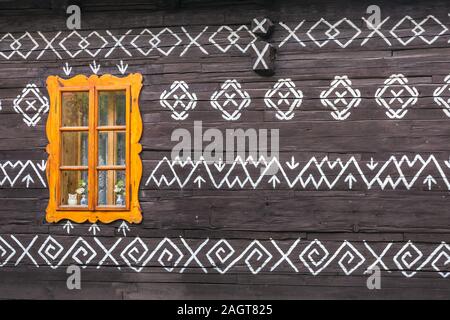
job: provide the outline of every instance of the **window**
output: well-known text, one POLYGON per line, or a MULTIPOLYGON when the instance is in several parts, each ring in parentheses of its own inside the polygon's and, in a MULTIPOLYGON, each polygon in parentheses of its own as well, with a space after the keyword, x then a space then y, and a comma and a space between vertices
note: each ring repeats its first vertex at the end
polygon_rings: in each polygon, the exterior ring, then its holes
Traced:
POLYGON ((142 121, 139 110, 138 100, 142 84, 142 75, 132 74, 126 77, 120 78, 109 75, 87 77, 79 75, 67 80, 54 76, 48 77, 47 83, 50 99, 50 109, 47 125, 47 134, 49 142, 47 149, 49 156, 47 166, 47 177, 49 185, 49 202, 46 214, 47 222, 57 222, 63 219, 68 219, 79 223, 87 221, 94 223, 98 221, 107 223, 120 219, 133 223, 140 223, 142 218, 138 195, 138 191, 142 173, 142 163, 139 155, 142 149, 139 143, 142 132, 142 121))

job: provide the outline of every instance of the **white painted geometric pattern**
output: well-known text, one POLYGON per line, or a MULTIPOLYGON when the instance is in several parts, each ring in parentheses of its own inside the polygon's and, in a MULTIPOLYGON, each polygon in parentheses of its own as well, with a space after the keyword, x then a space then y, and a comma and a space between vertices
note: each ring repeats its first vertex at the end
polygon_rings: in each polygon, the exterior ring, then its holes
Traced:
POLYGON ((407 277, 412 277, 417 271, 417 265, 422 258, 423 254, 410 240, 406 245, 401 248, 401 250, 397 252, 393 259, 395 263, 399 270, 402 270, 403 275, 407 277), (415 271, 409 271, 413 269, 415 271))
POLYGON ((435 90, 433 94, 434 100, 443 110, 446 116, 450 118, 450 75, 448 75, 444 80, 445 84, 439 87, 435 90))
POLYGON ((251 101, 250 97, 247 91, 243 90, 241 84, 237 80, 233 79, 234 80, 227 80, 221 85, 220 90, 214 92, 211 97, 211 104, 214 109, 221 111, 222 117, 226 120, 230 121, 234 121, 239 119, 242 113, 243 109, 247 108, 251 101))
POLYGON ((418 23, 414 19, 409 16, 403 17, 390 31, 391 35, 398 40, 401 44, 405 46, 409 44, 418 37, 426 43, 430 45, 434 43, 441 35, 445 34, 448 28, 444 25, 435 16, 429 15, 418 23), (436 25, 436 24, 440 26, 440 30, 428 37, 422 34, 428 34, 425 25, 430 22, 436 25), (412 35, 405 40, 403 36, 397 35, 397 29, 401 29, 402 31, 406 28, 410 28, 412 35))
POLYGON ((33 161, 29 160, 27 161, 10 161, 0 162, 0 187, 6 187, 4 186, 14 187, 19 184, 24 185, 27 189, 32 185, 37 186, 46 187, 45 170, 46 172, 46 161, 33 161))
MULTIPOLYGON (((307 32, 307 34, 312 41, 319 47, 325 46, 328 42, 333 41, 337 44, 342 48, 346 48, 350 44, 361 34, 361 30, 350 20, 346 18, 340 20, 333 24, 329 23, 326 19, 322 18, 314 24, 307 32), (343 39, 347 40, 343 43, 338 37, 341 33, 341 32, 338 27, 345 23, 347 27, 351 27, 354 33, 350 36, 346 35, 343 39), (323 40, 316 39, 313 34, 316 28, 320 28, 321 25, 325 25, 328 29, 324 33, 327 37, 323 40)), ((322 33, 320 38, 324 38, 322 33)))
POLYGON ((376 101, 379 106, 382 106, 387 109, 386 114, 390 119, 402 119, 407 114, 408 110, 407 108, 416 104, 419 94, 418 90, 413 86, 408 85, 408 80, 403 74, 393 74, 384 82, 384 86, 378 88, 375 94, 376 101))
POLYGON ((160 103, 163 108, 168 108, 172 113, 171 117, 176 120, 185 120, 189 115, 188 111, 195 109, 197 102, 197 97, 195 93, 189 92, 189 86, 183 81, 174 81, 171 86, 169 90, 164 90, 160 97, 160 103))
POLYGON ((169 28, 165 28, 156 34, 152 33, 149 29, 145 29, 132 40, 131 43, 135 48, 145 56, 146 56, 155 49, 156 49, 165 56, 170 55, 175 48, 182 43, 182 39, 174 32, 169 28), (164 45, 162 43, 161 37, 165 35, 169 35, 175 42, 171 42, 167 49, 164 49, 164 45), (138 41, 142 38, 147 38, 143 41, 145 47, 150 46, 150 48, 146 50, 139 46, 138 41))
POLYGON ((246 25, 241 25, 235 30, 228 26, 224 25, 219 27, 209 38, 209 42, 213 44, 219 50, 224 53, 228 52, 233 46, 243 53, 246 53, 247 51, 257 39, 257 38, 246 25), (243 39, 246 42, 242 42, 243 39))
POLYGON ((33 235, 33 240, 29 240, 30 236, 2 235, 0 239, 0 274, 3 267, 27 265, 46 266, 56 270, 72 264, 85 268, 89 266, 96 270, 111 266, 121 271, 124 267, 140 273, 147 268, 157 268, 172 273, 215 273, 224 274, 241 270, 255 275, 263 273, 278 272, 302 272, 317 276, 325 272, 340 273, 347 276, 354 275, 362 275, 375 263, 383 265, 387 271, 395 270, 408 279, 422 271, 434 274, 440 278, 447 278, 450 273, 450 246, 444 242, 436 244, 415 244, 410 241, 403 243, 391 243, 375 242, 370 244, 370 248, 376 247, 376 252, 384 252, 383 256, 377 257, 370 254, 365 248, 369 243, 365 241, 322 241, 317 239, 312 241, 299 239, 293 242, 289 240, 260 239, 256 240, 219 239, 189 240, 190 244, 183 238, 143 239, 139 237, 113 239, 113 245, 106 245, 111 239, 96 237, 85 237, 72 238, 48 235, 33 235), (288 246, 290 250, 284 251, 280 249, 288 246), (197 265, 191 265, 194 260, 197 265))
POLYGON ((36 126, 41 119, 43 115, 48 112, 49 108, 49 103, 47 97, 41 94, 39 88, 34 84, 27 84, 26 86, 13 102, 14 109, 17 113, 22 115, 24 122, 29 126, 36 126))
POLYGON ((16 38, 10 33, 6 34, 0 38, 0 45, 7 44, 9 43, 9 48, 5 51, 0 51, 0 55, 6 59, 9 60, 15 53, 24 59, 27 59, 31 54, 33 52, 39 47, 39 45, 29 32, 25 32, 24 34, 17 38, 16 38), (33 46, 25 51, 26 52, 21 51, 23 44, 21 41, 25 41, 25 44, 27 41, 32 42, 33 46))
POLYGON ((352 108, 356 108, 361 102, 361 94, 359 90, 352 88, 352 83, 345 74, 344 76, 335 76, 328 89, 321 92, 320 97, 322 105, 323 105, 332 109, 331 116, 336 120, 345 120, 350 116, 352 108))
POLYGON ((108 42, 99 32, 95 31, 90 32, 87 36, 83 36, 75 30, 65 37, 59 42, 59 46, 72 58, 74 58, 84 51, 92 57, 96 57, 108 43, 108 42), (66 41, 72 42, 75 41, 78 46, 74 49, 65 45, 66 41), (98 41, 93 43, 95 43, 90 50, 91 43, 96 40, 98 41))
POLYGON ((269 109, 272 108, 276 110, 276 117, 280 120, 291 120, 294 116, 294 110, 300 106, 302 102, 303 94, 301 90, 297 90, 294 82, 291 81, 291 79, 281 79, 276 83, 275 83, 274 87, 266 92, 265 96, 264 101, 266 105, 269 109), (288 110, 283 111, 286 107, 288 110))
MULTIPOLYGON (((147 56, 152 52, 156 51, 164 56, 176 54, 182 57, 194 46, 198 48, 201 54, 208 55, 207 46, 211 44, 220 52, 226 53, 233 48, 244 54, 248 52, 257 39, 254 33, 245 25, 231 26, 223 25, 217 27, 203 26, 203 31, 195 33, 187 27, 166 27, 162 29, 130 29, 124 33, 114 34, 109 30, 94 30, 89 32, 69 31, 56 31, 52 33, 45 33, 39 32, 33 33, 27 32, 17 35, 6 33, 0 36, 0 57, 9 60, 15 57, 23 59, 39 59, 46 55, 51 55, 60 59, 66 59, 78 57, 85 52, 90 58, 108 58, 115 52, 123 54, 129 57, 142 55, 147 56), (204 33, 208 29, 214 29, 209 37, 204 33), (130 46, 136 50, 130 50, 130 46)), ((304 20, 294 24, 280 21, 281 40, 278 46, 283 47, 290 41, 294 41, 302 47, 314 45, 320 48, 333 43, 342 48, 347 48, 355 42, 358 46, 363 46, 377 34, 389 46, 395 41, 404 46, 410 45, 416 38, 427 45, 432 45, 450 29, 432 14, 420 20, 406 15, 393 22, 393 27, 382 29, 391 17, 387 17, 376 27, 367 22, 366 18, 362 17, 363 23, 344 17, 336 21, 330 22, 324 17, 318 18, 307 27, 304 20), (360 25, 367 27, 369 34, 362 36, 360 25), (405 36, 405 30, 410 32, 405 36), (326 30, 319 30, 324 26, 326 30)))
POLYGON ((293 157, 288 161, 281 161, 275 157, 271 157, 267 160, 262 156, 258 159, 236 157, 234 161, 221 164, 221 175, 216 175, 217 163, 206 161, 202 158, 193 161, 189 158, 184 161, 177 158, 172 161, 165 157, 154 167, 145 184, 157 187, 192 188, 196 189, 200 187, 197 182, 199 176, 204 180, 204 185, 216 189, 249 188, 269 188, 310 189, 321 189, 328 190, 339 189, 348 190, 358 187, 364 189, 380 188, 381 190, 392 189, 404 189, 409 190, 413 188, 426 191, 431 190, 450 190, 450 160, 441 160, 433 155, 426 156, 418 155, 391 156, 387 159, 376 161, 372 158, 366 161, 357 160, 354 156, 344 159, 338 158, 332 159, 327 156, 323 157, 313 157, 308 160, 298 161, 293 157), (278 183, 273 185, 273 177, 277 178, 278 183))
MULTIPOLYGON (((385 80, 382 86, 377 89, 374 96, 376 103, 386 109, 385 115, 390 119, 403 119, 411 107, 417 103, 419 96, 418 88, 408 84, 408 80, 403 74, 394 74, 385 80)), ((345 75, 343 76, 335 76, 329 87, 320 93, 321 104, 331 110, 330 114, 336 120, 347 120, 354 109, 362 103, 360 90, 354 88, 351 80, 345 75)), ((280 120, 292 120, 296 109, 300 107, 304 98, 301 90, 296 88, 295 83, 290 79, 280 79, 265 93, 264 100, 266 107, 275 111, 276 118, 280 120)), ((227 120, 238 120, 243 110, 251 103, 251 97, 236 80, 227 80, 211 97, 211 105, 222 113, 223 118, 227 120)), ((160 103, 163 108, 169 109, 172 113, 172 118, 176 120, 184 120, 188 117, 189 111, 194 109, 198 102, 196 94, 189 90, 189 85, 184 81, 174 81, 169 89, 162 92, 160 96, 160 103)), ((446 116, 450 118, 450 98, 446 97, 450 94, 450 75, 445 78, 445 84, 435 89, 433 96, 434 100, 443 110, 446 116)))
POLYGON ((285 32, 285 37, 279 42, 279 47, 285 46, 287 42, 292 40, 304 47, 308 44, 313 44, 320 48, 332 43, 336 43, 340 48, 346 48, 351 44, 357 42, 358 45, 363 46, 372 38, 377 35, 389 46, 393 46, 389 38, 391 37, 404 46, 411 44, 415 39, 419 39, 428 45, 432 45, 450 29, 432 14, 418 21, 407 15, 399 19, 390 29, 386 27, 385 34, 382 29, 390 18, 389 16, 385 18, 376 26, 372 25, 365 17, 361 18, 370 33, 365 36, 361 36, 362 31, 358 26, 360 22, 354 22, 347 18, 343 18, 334 23, 331 23, 323 17, 312 23, 311 27, 307 28, 303 20, 299 22, 296 26, 291 28, 284 22, 279 22, 279 24, 285 32), (299 35, 301 27, 304 27, 304 35, 299 35), (344 34, 342 30, 346 31, 351 30, 351 35, 344 34), (305 42, 306 38, 312 39, 312 42, 305 42), (325 27, 324 31, 316 29, 322 29, 325 27), (339 35, 342 35, 340 40, 339 35))

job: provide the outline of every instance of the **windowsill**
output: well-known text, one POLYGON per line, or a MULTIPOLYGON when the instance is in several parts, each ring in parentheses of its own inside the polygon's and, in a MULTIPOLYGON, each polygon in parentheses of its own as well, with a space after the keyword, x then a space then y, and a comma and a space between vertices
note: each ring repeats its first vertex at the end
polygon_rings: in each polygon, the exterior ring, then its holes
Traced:
POLYGON ((62 205, 58 208, 64 210, 83 210, 88 209, 88 206, 86 205, 62 205))
MULTIPOLYGON (((73 211, 80 210, 86 210, 90 208, 86 205, 80 205, 72 206, 66 205, 62 205, 58 208, 61 210, 75 210, 73 211)), ((120 205, 122 206, 114 205, 109 206, 107 205, 101 205, 96 207, 97 210, 116 210, 120 209, 121 210, 125 210, 127 209, 126 205, 120 205)))

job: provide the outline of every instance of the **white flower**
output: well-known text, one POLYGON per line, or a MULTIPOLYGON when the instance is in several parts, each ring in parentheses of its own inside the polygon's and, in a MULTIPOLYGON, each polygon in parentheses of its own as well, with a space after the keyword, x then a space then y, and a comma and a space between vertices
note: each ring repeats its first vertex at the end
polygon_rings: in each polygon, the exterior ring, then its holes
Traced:
POLYGON ((85 188, 77 188, 75 192, 80 195, 84 194, 85 192, 85 188))
POLYGON ((120 187, 116 186, 115 187, 114 192, 116 193, 120 193, 122 190, 120 187))

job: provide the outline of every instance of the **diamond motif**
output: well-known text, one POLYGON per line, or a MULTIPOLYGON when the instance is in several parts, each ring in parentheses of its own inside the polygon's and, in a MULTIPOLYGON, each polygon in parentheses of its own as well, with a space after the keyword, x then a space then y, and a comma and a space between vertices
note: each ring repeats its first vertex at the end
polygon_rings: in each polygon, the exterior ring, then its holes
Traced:
POLYGON ((408 80, 403 74, 393 74, 384 82, 384 86, 377 89, 375 96, 377 104, 387 109, 386 115, 392 119, 402 119, 408 111, 407 108, 414 105, 417 102, 419 94, 416 88, 408 85, 408 80))
POLYGON ((78 43, 78 46, 84 50, 85 49, 89 46, 89 42, 84 38, 78 43))
POLYGON ((450 75, 448 75, 444 80, 445 84, 443 86, 439 87, 435 90, 433 94, 434 100, 439 106, 443 107, 443 111, 450 119, 450 98, 445 98, 449 96, 450 92, 450 75))
POLYGON ((423 41, 430 45, 436 41, 437 39, 448 31, 448 28, 443 24, 435 17, 431 15, 429 15, 419 24, 422 29, 423 30, 419 36, 423 41), (421 35, 426 31, 423 27, 429 20, 433 21, 441 27, 441 31, 439 33, 435 34, 433 38, 429 39, 426 38, 425 35, 421 35))
POLYGON ((317 46, 322 47, 324 46, 331 40, 335 41, 341 48, 347 47, 353 40, 357 38, 361 31, 350 19, 344 18, 340 20, 333 24, 329 23, 328 21, 322 18, 314 24, 307 32, 307 34, 310 38, 317 46), (344 22, 354 30, 355 32, 352 37, 351 37, 344 43, 340 40, 336 38, 341 32, 337 28, 344 22), (323 25, 329 27, 324 33, 328 38, 324 40, 320 41, 314 37, 312 33, 318 26, 323 25))
POLYGON ((67 36, 62 39, 59 43, 60 47, 72 58, 74 58, 80 54, 84 49, 82 45, 84 39, 85 42, 87 40, 79 34, 76 30, 74 30, 67 36), (77 50, 72 53, 72 52, 67 49, 64 43, 68 40, 72 38, 74 36, 78 37, 79 41, 77 44, 80 49, 77 50))
POLYGON ((12 56, 16 53, 24 59, 27 59, 33 51, 37 49, 39 45, 33 37, 27 32, 26 31, 23 35, 16 39, 12 34, 8 33, 3 36, 0 40, 0 43, 6 39, 7 38, 8 38, 12 41, 9 45, 10 49, 11 47, 11 52, 7 55, 0 51, 0 56, 1 54, 4 58, 9 60, 12 56), (34 45, 25 53, 24 53, 18 50, 22 47, 22 45, 21 40, 25 38, 29 38, 27 39, 34 45))
POLYGON ((168 90, 163 91, 160 97, 160 103, 163 108, 169 108, 172 112, 171 117, 176 120, 184 120, 189 116, 188 111, 192 110, 196 107, 197 101, 197 97, 195 93, 190 93, 188 85, 183 81, 174 81, 168 90), (181 108, 181 111, 178 111, 177 109, 181 108))
POLYGON ((22 45, 21 43, 16 40, 10 44, 11 49, 14 49, 12 50, 17 51, 22 45))
POLYGON ((246 25, 241 25, 238 29, 234 30, 228 26, 220 26, 209 38, 209 42, 215 45, 221 52, 226 53, 233 45, 237 48, 243 53, 247 52, 247 50, 256 42, 257 38, 249 29, 246 25), (216 37, 225 31, 229 34, 225 38, 230 42, 226 46, 222 46, 221 41, 217 42, 216 37), (251 40, 244 44, 239 44, 238 41, 244 38, 238 34, 242 32, 249 36, 251 40))
POLYGON ((334 39, 334 35, 330 34, 333 30, 337 31, 332 24, 330 24, 326 19, 322 18, 314 24, 306 33, 310 38, 317 46, 322 47, 328 43, 331 39, 334 39), (320 42, 312 35, 312 33, 315 29, 321 25, 322 24, 328 26, 327 32, 326 30, 325 33, 328 37, 329 38, 320 42))
POLYGON ((342 48, 345 48, 350 44, 361 34, 361 30, 350 20, 346 18, 343 18, 337 22, 333 25, 333 29, 339 26, 344 22, 355 31, 352 37, 351 37, 344 43, 340 41, 342 40, 336 39, 336 37, 339 33, 333 36, 334 41, 342 48))
MULTIPOLYGON (((39 47, 39 45, 31 35, 27 32, 21 36, 21 37, 14 41, 17 42, 21 42, 19 41, 26 37, 35 45, 24 54, 17 49, 16 51, 23 59, 27 59, 32 52, 39 47)), ((20 45, 19 48, 21 47, 20 45)))
POLYGON ((222 117, 226 120, 233 121, 239 119, 241 115, 242 109, 247 108, 251 101, 249 94, 244 90, 243 91, 240 84, 237 80, 233 79, 234 80, 226 80, 221 86, 219 91, 215 91, 211 97, 211 104, 213 108, 222 112, 222 117))
POLYGON ((134 37, 130 43, 132 45, 142 54, 146 56, 155 48, 156 48, 160 40, 156 38, 154 34, 148 29, 144 29, 135 37, 134 37), (137 41, 145 36, 149 36, 151 37, 148 41, 148 42, 151 46, 148 50, 144 51, 142 47, 137 44, 137 41), (158 43, 154 43, 155 38, 158 41, 158 43))
POLYGON ((167 44, 167 45, 169 48, 168 50, 164 50, 158 46, 157 45, 157 50, 166 56, 170 55, 171 53, 182 41, 180 37, 170 29, 169 28, 165 28, 159 32, 155 37, 159 40, 160 39, 159 37, 166 33, 168 33, 174 40, 175 38, 175 43, 171 44, 167 44))
POLYGON ((429 45, 433 43, 449 29, 443 24, 435 16, 429 15, 418 24, 414 19, 409 16, 404 17, 389 31, 402 45, 406 46, 416 38, 418 37, 422 40, 429 45), (440 26, 441 30, 437 33, 429 40, 424 34, 426 34, 426 29, 424 25, 431 21, 440 26), (402 37, 397 34, 397 29, 403 29, 402 25, 406 22, 408 26, 412 24, 416 26, 410 30, 413 35, 406 40, 403 40, 404 36, 402 37))
POLYGON ((145 29, 130 42, 139 52, 145 56, 147 56, 153 49, 157 49, 161 53, 166 56, 168 56, 182 41, 180 37, 176 33, 172 32, 170 28, 163 28, 159 33, 155 35, 149 29, 145 29), (175 39, 176 43, 166 45, 170 48, 165 50, 158 45, 163 41, 159 38, 166 33, 168 33, 171 37, 175 39), (138 40, 146 35, 152 37, 148 41, 151 47, 148 50, 144 51, 137 43, 138 40))
POLYGON ((404 16, 390 31, 390 32, 399 42, 405 46, 409 44, 411 42, 419 35, 425 30, 421 29, 423 30, 418 29, 419 33, 414 28, 410 31, 414 34, 405 41, 400 35, 400 37, 396 34, 397 29, 403 29, 405 28, 401 26, 406 22, 406 26, 412 24, 417 26, 417 24, 415 20, 409 16, 404 16))
POLYGON ((20 48, 20 43, 19 43, 14 40, 16 40, 10 33, 6 33, 0 40, 0 44, 8 38, 12 41, 11 42, 9 45, 12 50, 8 55, 6 54, 2 51, 0 51, 0 53, 5 59, 9 60, 16 51, 17 50, 13 48, 16 47, 16 43, 20 48))
POLYGON ((297 90, 295 84, 291 79, 280 79, 274 86, 274 87, 266 92, 265 96, 264 101, 267 107, 275 109, 277 111, 276 116, 279 120, 291 120, 294 116, 294 110, 300 106, 302 102, 303 94, 301 90, 297 90), (289 109, 286 111, 282 111, 283 106, 284 107, 289 109))
POLYGON ((99 54, 99 53, 108 43, 109 42, 96 31, 92 31, 87 37, 82 40, 85 40, 87 43, 87 45, 83 48, 90 56, 95 57, 99 54), (104 42, 100 45, 96 45, 96 47, 99 46, 97 50, 93 51, 89 50, 88 48, 90 44, 89 39, 94 36, 102 42, 104 42))
POLYGON ((48 99, 42 95, 40 91, 35 84, 27 84, 27 86, 23 89, 21 94, 13 101, 14 109, 17 113, 22 114, 23 120, 28 126, 36 126, 41 119, 43 114, 47 113, 49 109, 48 99))
POLYGON ((212 34, 209 38, 209 42, 210 42, 216 46, 221 52, 225 53, 234 45, 233 38, 234 33, 233 29, 228 26, 222 26, 217 29, 217 31, 212 34), (218 41, 217 43, 215 38, 220 34, 224 32, 225 29, 229 34, 226 38, 229 42, 229 44, 225 46, 222 46, 219 40, 219 44, 218 41))
POLYGON ((243 53, 247 52, 247 51, 257 39, 255 35, 252 33, 246 25, 241 25, 235 32, 237 39, 234 43, 235 47, 236 47, 243 53), (238 34, 241 33, 241 32, 250 37, 252 39, 246 43, 242 44, 242 45, 237 42, 241 39, 246 39, 238 34))
POLYGON ((351 112, 350 113, 351 108, 356 107, 360 104, 361 100, 361 94, 359 90, 352 88, 352 83, 345 74, 344 76, 335 76, 335 79, 331 82, 330 87, 326 90, 322 91, 320 95, 322 105, 327 106, 333 110, 331 114, 335 120, 345 120, 350 116, 351 112))

